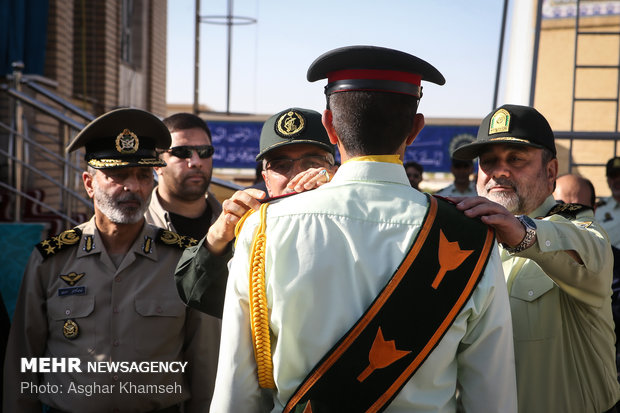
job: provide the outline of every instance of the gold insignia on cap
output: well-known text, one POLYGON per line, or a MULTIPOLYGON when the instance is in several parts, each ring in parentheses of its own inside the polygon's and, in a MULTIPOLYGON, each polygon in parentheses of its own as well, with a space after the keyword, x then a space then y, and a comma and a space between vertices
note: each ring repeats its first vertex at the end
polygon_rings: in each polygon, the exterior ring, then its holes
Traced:
POLYGON ((78 325, 75 321, 71 319, 67 319, 64 324, 63 327, 63 333, 64 337, 70 340, 76 339, 79 335, 79 329, 78 325))
POLYGON ((85 274, 86 273, 82 273, 78 274, 76 272, 72 272, 66 275, 59 275, 60 278, 66 283, 70 286, 72 286, 82 278, 85 274))
POLYGON ((124 129, 116 138, 116 149, 119 153, 126 154, 133 154, 138 150, 139 146, 139 141, 137 136, 132 132, 128 129, 124 129))
POLYGON ((119 166, 124 166, 129 165, 129 162, 117 159, 92 159, 88 161, 89 165, 95 168, 107 168, 119 166))
POLYGON ((305 120, 302 114, 296 111, 289 111, 278 118, 276 122, 276 132, 281 136, 286 137, 290 137, 302 131, 305 127, 305 120))
POLYGON ((510 120, 510 115, 508 111, 504 109, 500 109, 494 113, 490 121, 489 130, 489 135, 497 133, 505 132, 509 132, 510 120))

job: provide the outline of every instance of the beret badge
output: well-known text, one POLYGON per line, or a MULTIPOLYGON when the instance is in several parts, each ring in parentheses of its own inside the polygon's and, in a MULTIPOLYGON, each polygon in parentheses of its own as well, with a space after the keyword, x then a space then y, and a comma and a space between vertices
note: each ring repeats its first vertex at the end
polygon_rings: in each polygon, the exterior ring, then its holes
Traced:
POLYGON ((276 120, 275 125, 275 130, 278 135, 285 138, 289 138, 293 137, 303 131, 306 125, 305 117, 300 112, 294 111, 290 111, 283 114, 276 120))
POLYGON ((508 111, 504 109, 500 109, 494 113, 490 121, 489 128, 489 135, 497 133, 505 132, 509 132, 510 122, 510 115, 508 111))
POLYGON ((120 153, 125 154, 133 154, 138 150, 139 146, 139 141, 137 136, 132 132, 128 129, 124 129, 117 137, 115 142, 116 146, 116 150, 120 153))

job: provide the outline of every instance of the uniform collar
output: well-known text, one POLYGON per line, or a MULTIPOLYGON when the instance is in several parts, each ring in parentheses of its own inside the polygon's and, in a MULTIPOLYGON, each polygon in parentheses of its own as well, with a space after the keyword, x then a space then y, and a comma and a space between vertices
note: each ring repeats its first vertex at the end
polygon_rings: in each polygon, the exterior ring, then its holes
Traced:
POLYGON ((532 218, 543 217, 547 216, 548 212, 557 204, 557 202, 553 197, 552 195, 549 195, 542 204, 531 213, 527 215, 532 218))
POLYGON ((411 187, 407 177, 406 172, 402 164, 390 162, 361 160, 357 158, 353 158, 350 162, 346 162, 340 166, 331 182, 338 183, 343 183, 347 181, 382 182, 396 183, 411 187))
MULTIPOLYGON (((105 249, 100 233, 96 227, 94 215, 89 221, 79 226, 82 231, 82 236, 77 254, 77 258, 103 253, 105 249)), ((134 241, 127 254, 133 253, 137 255, 141 255, 157 262, 157 252, 156 239, 159 229, 151 225, 145 223, 140 233, 134 241)))

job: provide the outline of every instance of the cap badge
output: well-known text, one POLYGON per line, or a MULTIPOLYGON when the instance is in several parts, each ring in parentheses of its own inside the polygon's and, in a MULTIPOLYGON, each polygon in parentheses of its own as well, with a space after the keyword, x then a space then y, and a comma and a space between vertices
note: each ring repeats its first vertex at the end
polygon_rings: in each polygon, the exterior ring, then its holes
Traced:
POLYGON ((139 141, 137 136, 132 132, 128 129, 124 129, 116 138, 116 149, 119 153, 126 154, 131 154, 135 153, 138 149, 139 145, 139 141))
POLYGON ((510 122, 510 115, 508 111, 504 109, 500 109, 494 113, 490 121, 489 130, 489 135, 497 133, 505 132, 509 132, 510 122))
POLYGON ((305 127, 305 119, 302 114, 296 111, 289 111, 278 118, 276 122, 276 133, 280 136, 288 138, 292 137, 302 131, 305 127))
POLYGON ((79 329, 78 325, 75 321, 71 319, 67 319, 64 324, 63 327, 63 333, 64 337, 70 340, 76 339, 79 335, 79 329))

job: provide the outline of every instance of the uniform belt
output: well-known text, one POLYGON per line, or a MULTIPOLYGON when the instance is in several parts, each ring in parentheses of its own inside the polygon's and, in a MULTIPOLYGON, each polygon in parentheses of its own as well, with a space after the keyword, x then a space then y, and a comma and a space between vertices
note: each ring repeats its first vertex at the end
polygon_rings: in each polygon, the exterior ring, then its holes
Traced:
MULTIPOLYGON (((163 409, 155 410, 148 413, 178 413, 180 412, 180 408, 178 405, 174 405, 163 409)), ((48 413, 67 413, 67 412, 57 409, 49 407, 48 413)))

